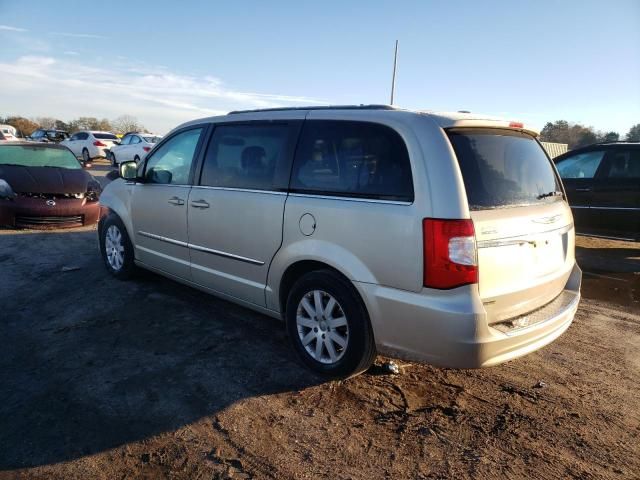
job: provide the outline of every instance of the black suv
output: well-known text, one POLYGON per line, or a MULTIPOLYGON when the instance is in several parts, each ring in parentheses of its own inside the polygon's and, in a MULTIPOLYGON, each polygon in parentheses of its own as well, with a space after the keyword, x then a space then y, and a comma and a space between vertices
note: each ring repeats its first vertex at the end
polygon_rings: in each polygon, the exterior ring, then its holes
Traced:
POLYGON ((640 143, 619 142, 596 144, 568 152, 554 159, 559 173, 562 178, 574 218, 576 229, 578 233, 640 241, 640 143))
POLYGON ((58 143, 70 137, 69 136, 68 132, 62 130, 50 129, 37 129, 30 135, 29 139, 33 141, 41 142, 45 142, 58 143))

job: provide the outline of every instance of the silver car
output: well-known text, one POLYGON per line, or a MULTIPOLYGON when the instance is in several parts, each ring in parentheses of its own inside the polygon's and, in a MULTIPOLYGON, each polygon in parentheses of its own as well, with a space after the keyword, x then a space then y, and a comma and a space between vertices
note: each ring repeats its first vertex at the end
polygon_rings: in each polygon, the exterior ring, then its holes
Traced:
POLYGON ((522 124, 465 113, 444 114, 401 110, 385 106, 348 106, 234 112, 181 125, 164 138, 140 165, 127 161, 120 166, 121 178, 107 186, 101 196, 100 246, 106 267, 116 278, 127 279, 139 266, 285 321, 290 340, 301 361, 315 371, 332 376, 348 376, 367 370, 378 352, 454 368, 490 366, 527 354, 553 341, 571 325, 580 297, 581 272, 574 259, 574 224, 559 176, 531 129, 522 124))

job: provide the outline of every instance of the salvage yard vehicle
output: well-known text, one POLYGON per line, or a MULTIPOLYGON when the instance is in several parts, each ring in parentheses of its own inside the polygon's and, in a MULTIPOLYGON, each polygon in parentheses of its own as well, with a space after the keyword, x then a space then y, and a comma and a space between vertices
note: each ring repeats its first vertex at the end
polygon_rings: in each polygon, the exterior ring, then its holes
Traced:
POLYGON ((81 158, 85 165, 90 164, 92 159, 97 158, 107 158, 111 147, 118 144, 119 141, 116 135, 110 132, 94 131, 80 131, 75 133, 69 138, 60 143, 70 149, 76 157, 81 158))
POLYGON ((110 161, 112 166, 116 166, 120 163, 126 161, 133 161, 138 162, 145 159, 147 155, 156 143, 160 141, 162 137, 158 135, 147 133, 130 132, 123 137, 118 145, 112 146, 107 157, 110 161))
POLYGON ((565 186, 569 203, 573 212, 577 231, 583 234, 635 241, 640 241, 640 143, 623 142, 599 143, 571 151, 555 159, 556 166, 565 186))
POLYGON ((285 321, 294 350, 305 365, 322 374, 341 377, 360 373, 371 365, 377 352, 447 367, 469 368, 495 365, 539 349, 559 337, 571 325, 580 297, 581 272, 575 261, 573 220, 557 172, 536 138, 537 133, 521 123, 492 119, 468 113, 445 114, 409 111, 376 105, 243 111, 185 123, 166 136, 140 165, 127 161, 120 165, 121 178, 108 185, 102 195, 98 235, 105 266, 115 278, 128 279, 137 265, 285 321))
POLYGON ((98 220, 99 214, 98 198, 102 190, 99 182, 83 169, 80 163, 66 147, 54 144, 26 142, 13 142, 0 145, 0 225, 21 228, 49 228, 72 227, 95 224, 98 220))
POLYGON ((50 142, 55 143, 59 143, 69 138, 68 132, 62 130, 54 129, 36 129, 28 138, 28 140, 47 143, 50 142))

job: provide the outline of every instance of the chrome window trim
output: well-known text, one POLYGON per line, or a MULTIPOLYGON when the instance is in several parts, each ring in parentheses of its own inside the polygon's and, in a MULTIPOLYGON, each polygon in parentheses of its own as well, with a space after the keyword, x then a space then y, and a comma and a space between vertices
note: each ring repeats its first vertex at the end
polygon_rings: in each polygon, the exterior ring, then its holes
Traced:
POLYGON ((360 198, 344 196, 336 196, 315 194, 289 193, 289 195, 293 197, 312 198, 326 199, 333 200, 348 201, 368 203, 388 204, 397 205, 409 206, 413 204, 413 202, 399 201, 376 199, 364 198, 360 198))
POLYGON ((198 189, 211 190, 230 191, 234 191, 252 193, 261 193, 275 195, 281 195, 286 196, 287 192, 284 191, 266 190, 251 189, 234 187, 223 187, 213 186, 199 185, 195 185, 191 188, 198 189))
MULTIPOLYGON (((227 258, 233 259, 239 261, 256 265, 263 266, 265 262, 258 260, 213 249, 198 245, 193 244, 154 234, 142 231, 138 231, 138 234, 143 236, 175 245, 193 249, 201 252, 208 253, 227 258)), ((141 249, 144 247, 136 247, 141 249)))

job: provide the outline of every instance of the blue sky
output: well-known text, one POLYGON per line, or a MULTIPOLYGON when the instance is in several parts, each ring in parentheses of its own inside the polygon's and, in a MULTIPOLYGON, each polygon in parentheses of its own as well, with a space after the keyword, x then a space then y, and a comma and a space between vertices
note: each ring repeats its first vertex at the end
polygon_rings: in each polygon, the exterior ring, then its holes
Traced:
POLYGON ((113 1, 93 7, 87 1, 23 2, 0 0, 0 115, 52 116, 67 120, 79 116, 115 117, 122 114, 134 115, 149 128, 162 134, 182 121, 225 112, 231 109, 314 104, 388 103, 394 40, 400 42, 395 104, 412 109, 455 110, 463 109, 527 121, 540 128, 548 121, 563 119, 625 134, 632 124, 640 123, 640 1, 418 1, 291 1, 179 2, 173 1, 133 2, 113 1))

